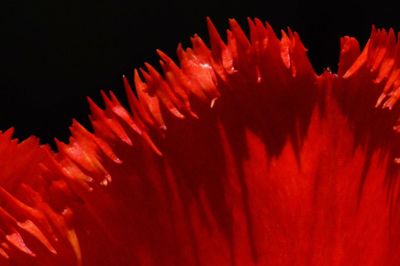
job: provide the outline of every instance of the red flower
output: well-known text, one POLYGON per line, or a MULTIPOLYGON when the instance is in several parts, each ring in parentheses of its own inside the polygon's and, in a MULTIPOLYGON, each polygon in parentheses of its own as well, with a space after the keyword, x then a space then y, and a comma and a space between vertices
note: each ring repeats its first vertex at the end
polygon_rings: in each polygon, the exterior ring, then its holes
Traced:
POLYGON ((231 20, 225 44, 209 21, 211 49, 197 36, 192 38, 193 49, 178 47, 179 66, 160 51, 162 75, 149 65, 135 73, 136 98, 125 76, 124 81, 130 109, 126 110, 112 93, 102 93, 106 109, 101 109, 89 99, 92 111, 91 118, 95 133, 91 133, 74 120, 71 129, 72 135, 68 144, 57 142, 59 151, 55 153, 32 137, 19 144, 11 138, 12 130, 0 135, 0 265, 397 265, 400 260, 400 228, 399 187, 397 120, 399 109, 396 103, 400 95, 400 45, 392 31, 373 29, 369 40, 361 55, 357 41, 350 37, 341 38, 341 53, 338 75, 327 70, 321 75, 315 74, 297 33, 283 32, 279 41, 272 29, 257 20, 249 20, 250 34, 248 39, 235 21, 231 20))

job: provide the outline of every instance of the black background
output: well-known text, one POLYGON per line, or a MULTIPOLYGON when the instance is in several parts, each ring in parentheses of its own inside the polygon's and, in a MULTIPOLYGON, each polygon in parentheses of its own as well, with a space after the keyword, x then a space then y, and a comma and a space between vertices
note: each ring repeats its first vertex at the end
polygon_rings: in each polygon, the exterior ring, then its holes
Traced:
POLYGON ((156 65, 158 60, 154 50, 159 48, 174 58, 177 44, 181 42, 188 47, 190 38, 195 32, 207 40, 205 17, 210 16, 222 34, 228 24, 228 18, 236 18, 247 30, 246 17, 257 17, 268 22, 278 31, 289 26, 300 34, 315 68, 319 73, 328 66, 335 71, 339 49, 339 38, 344 35, 356 36, 363 46, 369 36, 371 25, 388 28, 393 26, 396 31, 400 29, 398 8, 394 4, 381 1, 370 4, 366 2, 336 1, 322 1, 315 3, 300 1, 225 1, 211 0, 178 2, 164 1, 98 1, 91 3, 87 1, 67 2, 54 0, 40 1, 3 1, 0 5, 0 62, 1 66, 0 83, 0 130, 4 130, 12 126, 16 127, 16 137, 23 138, 33 134, 40 137, 44 143, 52 142, 54 136, 65 141, 69 137, 68 128, 72 118, 76 118, 85 125, 89 125, 87 117, 88 109, 85 96, 89 96, 101 104, 99 89, 113 89, 117 95, 123 98, 121 77, 123 73, 132 78, 133 69, 142 66, 145 61, 156 65))

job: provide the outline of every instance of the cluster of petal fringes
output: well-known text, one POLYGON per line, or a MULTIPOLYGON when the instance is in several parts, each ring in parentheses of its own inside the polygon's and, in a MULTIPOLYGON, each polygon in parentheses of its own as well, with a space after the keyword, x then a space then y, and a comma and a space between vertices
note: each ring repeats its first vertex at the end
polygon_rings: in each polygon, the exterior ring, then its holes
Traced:
POLYGON ((293 81, 308 79, 313 80, 317 77, 307 57, 305 49, 297 33, 282 31, 282 37, 280 41, 270 26, 262 24, 260 20, 249 20, 250 32, 249 40, 235 20, 230 20, 230 30, 227 30, 227 43, 223 41, 212 23, 208 20, 211 48, 207 47, 200 37, 196 35, 191 39, 192 47, 185 50, 179 45, 178 51, 179 65, 164 53, 159 51, 162 74, 149 64, 146 64, 146 70, 140 69, 141 78, 138 71, 134 70, 134 80, 135 90, 133 90, 127 78, 123 75, 123 82, 129 104, 130 111, 123 106, 112 92, 108 95, 102 91, 105 106, 104 110, 88 99, 91 110, 90 117, 95 134, 90 133, 75 120, 71 128, 72 136, 68 145, 58 142, 59 157, 63 165, 69 165, 77 171, 84 169, 90 176, 79 172, 81 184, 91 190, 90 183, 97 180, 101 184, 108 184, 112 178, 99 160, 99 152, 104 153, 111 160, 117 163, 122 163, 107 143, 120 142, 130 146, 139 141, 144 142, 157 154, 161 156, 162 152, 157 144, 165 135, 168 127, 163 116, 169 115, 178 119, 189 117, 194 120, 199 118, 191 103, 198 102, 202 105, 212 108, 223 94, 232 93, 243 97, 251 90, 258 90, 267 87, 269 83, 279 84, 273 86, 288 89, 293 81))
POLYGON ((59 167, 60 171, 65 171, 56 163, 48 146, 40 146, 37 138, 31 137, 18 144, 18 139, 12 139, 13 129, 0 134, 0 164, 1 168, 0 191, 0 258, 1 265, 41 265, 65 265, 74 264, 80 260, 80 252, 78 240, 71 222, 73 214, 71 206, 76 199, 70 199, 74 194, 69 188, 68 180, 52 169, 54 167, 59 167), (62 257, 57 256, 62 253, 62 257))
MULTIPOLYGON (((179 65, 159 50, 162 73, 147 63, 145 68, 134 72, 134 91, 127 78, 123 77, 129 108, 124 107, 111 91, 109 95, 102 92, 105 108, 101 108, 89 99, 91 111, 90 117, 94 132, 89 131, 75 120, 71 127, 71 137, 68 144, 56 141, 58 152, 54 153, 46 146, 40 146, 36 138, 30 138, 19 144, 11 138, 10 130, 0 136, 0 260, 18 265, 25 263, 32 265, 63 265, 80 264, 86 260, 85 255, 99 256, 108 249, 117 251, 116 258, 130 253, 117 253, 123 248, 127 248, 143 235, 150 238, 157 238, 156 232, 133 232, 133 228, 103 228, 111 224, 120 227, 119 221, 114 223, 112 215, 117 212, 127 219, 127 227, 136 224, 139 230, 148 226, 131 220, 136 216, 152 225, 158 222, 151 219, 155 214, 142 213, 134 214, 136 205, 145 203, 154 208, 142 195, 146 190, 138 192, 136 180, 123 181, 124 188, 113 189, 114 180, 124 177, 140 176, 140 170, 131 170, 147 162, 145 178, 158 178, 151 174, 152 168, 161 167, 158 158, 163 156, 165 145, 162 139, 168 138, 168 120, 199 120, 206 113, 216 108, 221 98, 235 98, 234 102, 244 106, 243 111, 252 110, 254 104, 258 110, 268 110, 272 117, 261 117, 257 122, 271 120, 282 128, 271 128, 271 143, 263 143, 271 146, 272 156, 280 153, 287 139, 291 140, 296 148, 301 145, 301 136, 306 136, 307 122, 298 129, 298 121, 290 114, 298 112, 309 118, 317 102, 320 85, 332 77, 317 76, 311 65, 298 35, 290 30, 279 39, 269 25, 256 20, 249 20, 249 39, 235 20, 231 20, 225 43, 209 19, 210 48, 197 35, 192 38, 192 48, 178 48, 179 65), (275 121, 270 106, 278 108, 276 112, 288 109, 287 121, 275 121), (99 239, 96 247, 86 247, 96 240, 89 239, 99 239), (125 203, 120 199, 126 199, 127 195, 133 198, 125 203), (292 97, 289 102, 281 97, 288 95, 292 97), (151 158, 146 162, 140 156, 151 158), (267 98, 271 99, 269 103, 262 102, 267 98), (102 222, 99 217, 110 220, 102 222), (261 94, 260 100, 253 97, 261 94), (82 225, 88 223, 94 227, 82 225), (119 243, 113 249, 113 243, 119 243), (100 242, 107 238, 107 243, 100 242)), ((346 37, 342 40, 342 56, 339 67, 339 78, 345 80, 362 79, 360 72, 368 70, 381 94, 376 105, 392 108, 400 96, 400 47, 392 30, 388 32, 374 29, 365 50, 360 55, 358 44, 354 39, 346 37)), ((137 256, 147 245, 135 245, 137 256)), ((255 122, 249 121, 249 126, 257 127, 255 122)), ((120 263, 132 263, 128 258, 120 263)))
MULTIPOLYGON (((368 70, 372 74, 371 78, 374 82, 376 84, 380 86, 382 91, 376 102, 376 107, 382 106, 384 108, 392 109, 400 97, 400 42, 397 41, 400 36, 400 32, 397 37, 397 40, 393 28, 388 31, 381 29, 377 29, 373 26, 371 35, 365 47, 352 66, 344 73, 343 78, 347 79, 362 71, 363 68, 368 70)), ((351 49, 351 45, 354 48, 356 41, 347 37, 343 39, 344 49, 346 50, 351 49)), ((345 53, 349 51, 341 51, 345 53)))
POLYGON ((381 29, 377 29, 373 25, 371 34, 362 52, 356 39, 348 36, 341 38, 341 49, 338 73, 338 78, 335 83, 336 91, 339 95, 336 99, 341 102, 350 120, 353 120, 359 138, 359 142, 365 142, 366 136, 370 136, 369 138, 368 145, 376 146, 377 142, 384 143, 392 149, 392 157, 398 162, 399 149, 397 132, 400 132, 399 121, 399 113, 400 109, 397 103, 400 96, 400 32, 396 38, 393 28, 388 31, 381 29))
POLYGON ((191 102, 212 108, 223 94, 232 93, 246 95, 246 90, 256 90, 272 80, 287 88, 293 78, 316 77, 298 35, 290 31, 286 33, 282 31, 282 37, 280 41, 269 25, 264 25, 259 19, 249 20, 250 37, 249 40, 235 20, 230 20, 230 28, 227 32, 227 42, 223 41, 212 23, 208 20, 211 47, 209 49, 197 34, 192 39, 192 48, 185 49, 178 47, 179 66, 163 52, 158 51, 163 74, 158 73, 151 65, 146 64, 146 70, 140 69, 141 78, 138 71, 134 72, 135 95, 127 78, 123 77, 130 110, 125 109, 112 92, 108 95, 102 93, 106 107, 104 111, 89 99, 92 125, 95 133, 91 133, 75 120, 71 127, 72 135, 68 144, 57 141, 58 153, 53 154, 47 146, 40 146, 36 139, 30 138, 19 144, 15 140, 11 140, 11 131, 4 133, 0 142, 2 168, 1 172, 0 195, 2 202, 0 212, 0 220, 2 237, 0 251, 1 258, 11 263, 29 261, 27 257, 35 258, 40 265, 56 261, 53 257, 65 258, 66 253, 73 253, 79 263, 81 259, 79 241, 75 234, 73 222, 74 206, 84 199, 86 194, 100 187, 107 187, 114 177, 109 174, 107 167, 108 163, 123 164, 113 149, 117 141, 128 147, 138 142, 142 142, 153 150, 155 154, 162 155, 162 150, 155 143, 164 137, 167 127, 164 117, 168 113, 179 120, 188 116, 192 119, 199 118, 191 102), (20 256, 19 251, 28 256, 20 256))

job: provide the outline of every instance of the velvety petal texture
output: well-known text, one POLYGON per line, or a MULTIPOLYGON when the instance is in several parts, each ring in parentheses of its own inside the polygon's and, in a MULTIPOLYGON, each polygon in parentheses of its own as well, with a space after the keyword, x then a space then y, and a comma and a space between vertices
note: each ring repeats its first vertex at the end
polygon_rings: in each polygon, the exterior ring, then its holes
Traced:
POLYGON ((105 107, 99 107, 90 99, 92 130, 85 129, 78 121, 72 121, 70 143, 57 142, 58 151, 54 152, 33 137, 19 143, 12 139, 12 129, 0 134, 0 265, 197 265, 398 265, 400 260, 399 155, 398 124, 400 88, 400 44, 393 31, 372 29, 371 37, 362 52, 355 38, 345 37, 341 38, 341 52, 337 75, 327 70, 319 76, 313 69, 299 36, 289 29, 278 38, 270 26, 256 19, 249 21, 249 37, 233 19, 224 41, 208 19, 210 45, 206 45, 198 36, 192 37, 192 48, 178 47, 178 64, 159 50, 161 73, 147 63, 143 69, 135 70, 133 83, 123 76, 129 107, 123 106, 113 93, 102 93, 105 107))

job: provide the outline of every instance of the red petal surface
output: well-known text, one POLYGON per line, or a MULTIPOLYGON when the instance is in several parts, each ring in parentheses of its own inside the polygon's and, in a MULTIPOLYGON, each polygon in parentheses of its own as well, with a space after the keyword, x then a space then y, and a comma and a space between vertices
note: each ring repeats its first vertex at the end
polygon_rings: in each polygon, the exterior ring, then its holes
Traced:
POLYGON ((356 40, 350 37, 342 37, 338 75, 325 71, 321 76, 314 73, 298 34, 289 30, 278 39, 271 27, 256 19, 249 21, 250 34, 248 38, 236 22, 231 20, 225 43, 209 20, 210 48, 197 36, 192 37, 192 48, 178 47, 179 64, 160 51, 162 74, 148 64, 134 74, 135 95, 129 81, 123 77, 130 110, 122 106, 113 93, 102 93, 105 107, 101 108, 89 99, 94 134, 87 130, 75 120, 72 125, 70 142, 66 144, 57 141, 59 152, 55 153, 32 137, 20 143, 11 139, 12 131, 0 134, 0 263, 6 265, 399 265, 400 249, 399 171, 396 157, 399 153, 397 100, 400 96, 400 45, 392 31, 374 29, 362 53, 356 40))

